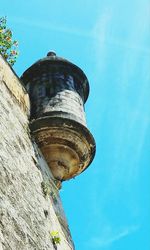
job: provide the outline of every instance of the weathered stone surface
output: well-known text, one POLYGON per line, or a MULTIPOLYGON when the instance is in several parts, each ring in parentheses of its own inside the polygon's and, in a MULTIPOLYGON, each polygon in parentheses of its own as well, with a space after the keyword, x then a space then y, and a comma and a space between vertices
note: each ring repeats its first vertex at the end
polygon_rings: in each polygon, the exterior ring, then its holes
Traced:
POLYGON ((0 81, 3 81, 7 87, 8 89, 14 97, 19 104, 20 108, 28 114, 29 114, 30 105, 29 101, 29 97, 26 91, 22 85, 17 83, 19 82, 19 80, 17 76, 8 65, 8 63, 3 59, 1 55, 0 56, 0 81))
POLYGON ((29 106, 27 94, 21 86, 17 78, 6 63, 0 57, 0 143, 0 250, 48 250, 52 249, 63 250, 70 250, 74 249, 73 245, 59 196, 58 190, 54 182, 55 181, 42 155, 36 145, 31 139, 30 132, 29 132, 27 115, 29 106), (54 246, 50 234, 52 231, 58 231, 61 240, 60 245, 54 246), (15 94, 16 92, 15 85, 17 89, 17 97, 15 94), (13 88, 9 90, 9 86, 13 86, 13 88), (43 190, 43 185, 47 188, 43 190), (20 99, 21 95, 23 99, 20 99))
POLYGON ((38 119, 32 122, 31 127, 34 137, 46 160, 52 172, 56 179, 63 181, 75 177, 87 168, 91 161, 93 153, 93 141, 91 135, 87 129, 76 122, 68 119, 64 119, 60 117, 46 117, 43 119, 38 119))
POLYGON ((45 158, 54 177, 60 181, 64 181, 73 178, 81 173, 89 166, 93 159, 95 154, 95 148, 96 148, 94 139, 90 132, 86 126, 86 122, 84 108, 84 104, 87 99, 89 91, 89 85, 88 80, 83 71, 78 67, 65 59, 57 57, 54 53, 48 53, 47 57, 42 59, 34 64, 24 72, 21 78, 28 90, 31 102, 31 125, 30 127, 36 141, 45 158))

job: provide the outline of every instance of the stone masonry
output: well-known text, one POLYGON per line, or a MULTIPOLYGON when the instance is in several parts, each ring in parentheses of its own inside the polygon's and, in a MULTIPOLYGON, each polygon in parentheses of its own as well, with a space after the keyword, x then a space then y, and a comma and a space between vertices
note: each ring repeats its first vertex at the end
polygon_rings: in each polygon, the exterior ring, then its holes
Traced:
POLYGON ((74 248, 70 233, 63 210, 57 187, 57 183, 50 171, 40 151, 34 141, 31 137, 28 125, 29 105, 29 97, 25 90, 20 83, 18 78, 4 59, 0 55, 0 250, 69 250, 73 250, 74 248), (60 239, 60 244, 55 243, 52 239, 52 235, 56 231, 60 239))
POLYGON ((32 134, 46 161, 54 177, 61 182, 71 179, 85 171, 94 158, 96 146, 94 138, 88 129, 86 125, 84 106, 89 94, 89 83, 87 78, 83 71, 76 65, 62 57, 58 57, 55 52, 48 52, 47 56, 37 61, 26 70, 21 77, 21 79, 28 91, 30 98, 31 109, 30 122, 30 127, 32 134))

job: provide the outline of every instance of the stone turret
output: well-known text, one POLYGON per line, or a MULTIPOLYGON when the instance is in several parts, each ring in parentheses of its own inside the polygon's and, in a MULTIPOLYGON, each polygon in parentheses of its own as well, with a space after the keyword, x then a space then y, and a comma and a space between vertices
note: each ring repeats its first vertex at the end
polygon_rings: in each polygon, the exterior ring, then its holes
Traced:
POLYGON ((84 104, 88 98, 89 90, 89 83, 83 71, 78 67, 65 59, 56 56, 55 52, 49 52, 46 57, 36 62, 24 72, 21 78, 29 93, 31 104, 31 123, 30 125, 32 133, 48 164, 55 178, 61 181, 67 180, 74 177, 84 171, 92 161, 95 154, 95 142, 93 137, 87 128, 86 123, 84 109, 84 104))

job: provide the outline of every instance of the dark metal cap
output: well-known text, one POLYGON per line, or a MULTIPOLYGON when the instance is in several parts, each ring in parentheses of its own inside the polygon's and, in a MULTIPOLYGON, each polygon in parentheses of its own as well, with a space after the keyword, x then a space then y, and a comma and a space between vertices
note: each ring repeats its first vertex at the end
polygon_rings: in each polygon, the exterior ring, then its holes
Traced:
POLYGON ((47 53, 47 56, 56 56, 56 53, 53 51, 51 51, 47 53))

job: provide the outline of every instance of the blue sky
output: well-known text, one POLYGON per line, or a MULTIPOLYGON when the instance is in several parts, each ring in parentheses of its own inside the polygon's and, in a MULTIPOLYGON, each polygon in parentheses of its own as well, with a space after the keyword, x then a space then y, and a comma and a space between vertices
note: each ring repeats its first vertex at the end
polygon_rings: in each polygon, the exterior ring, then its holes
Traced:
POLYGON ((7 15, 9 26, 13 29, 15 38, 19 41, 20 55, 14 68, 19 75, 36 60, 43 57, 51 50, 55 50, 59 56, 63 56, 76 64, 84 70, 90 82, 90 95, 86 105, 87 123, 96 140, 97 148, 96 156, 90 167, 78 177, 63 184, 61 195, 72 234, 77 250, 150 250, 150 200, 149 196, 150 188, 150 107, 149 103, 150 93, 150 0, 78 0, 45 0, 15 1, 1 0, 0 16, 7 15))

